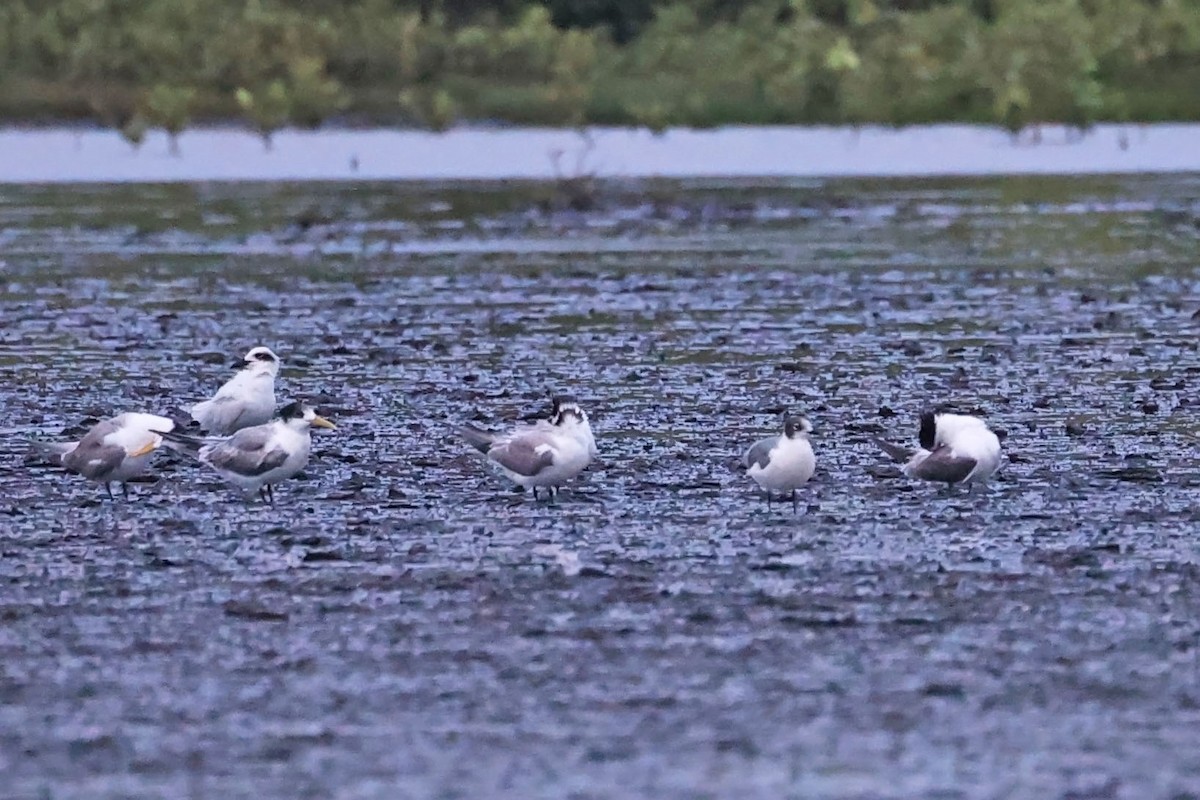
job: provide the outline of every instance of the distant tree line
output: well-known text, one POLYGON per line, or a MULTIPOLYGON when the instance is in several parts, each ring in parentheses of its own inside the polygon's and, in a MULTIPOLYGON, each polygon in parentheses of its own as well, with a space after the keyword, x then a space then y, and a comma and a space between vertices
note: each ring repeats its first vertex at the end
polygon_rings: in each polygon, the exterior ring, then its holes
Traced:
POLYGON ((315 126, 324 122, 416 124, 438 128, 464 120, 563 125, 594 123, 707 126, 731 123, 903 124, 938 121, 997 123, 1012 129, 1051 120, 1083 126, 1098 120, 1200 119, 1200 0, 498 0, 5 0, 0 5, 0 119, 35 123, 89 118, 120 129, 135 143, 152 126, 177 133, 196 120, 243 120, 266 135, 285 125, 315 126))

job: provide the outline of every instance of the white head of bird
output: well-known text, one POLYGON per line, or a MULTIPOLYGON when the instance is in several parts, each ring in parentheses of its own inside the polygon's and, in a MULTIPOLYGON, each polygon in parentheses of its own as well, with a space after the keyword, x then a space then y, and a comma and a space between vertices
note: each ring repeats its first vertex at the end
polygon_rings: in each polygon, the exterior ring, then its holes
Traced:
POLYGON ((278 357, 270 348, 263 346, 257 346, 248 351, 244 357, 240 368, 252 374, 258 375, 262 374, 269 375, 273 378, 279 373, 280 361, 278 357))

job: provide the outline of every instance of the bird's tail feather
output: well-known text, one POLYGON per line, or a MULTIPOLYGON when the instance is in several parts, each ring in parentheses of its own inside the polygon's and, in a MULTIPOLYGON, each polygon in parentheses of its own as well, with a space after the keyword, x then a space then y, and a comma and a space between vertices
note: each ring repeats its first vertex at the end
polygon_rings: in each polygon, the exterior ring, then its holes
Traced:
POLYGON ((33 452, 45 458, 50 462, 56 465, 61 465, 63 457, 74 450, 78 446, 78 442, 52 442, 33 440, 28 440, 28 444, 33 452))
POLYGON ((190 411, 181 407, 177 407, 167 412, 167 416, 175 422, 177 430, 187 430, 200 431, 200 425, 195 419, 190 411))
POLYGON ((481 452, 486 454, 488 452, 495 440, 495 435, 491 433, 469 425, 459 427, 459 434, 473 447, 481 452))
POLYGON ((213 442, 202 437, 171 431, 153 431, 163 438, 164 445, 170 449, 178 452, 182 452, 194 455, 204 446, 213 442))
POLYGON ((908 461, 913 455, 915 451, 909 449, 886 441, 880 438, 875 438, 875 442, 894 460, 898 463, 903 463, 908 461))

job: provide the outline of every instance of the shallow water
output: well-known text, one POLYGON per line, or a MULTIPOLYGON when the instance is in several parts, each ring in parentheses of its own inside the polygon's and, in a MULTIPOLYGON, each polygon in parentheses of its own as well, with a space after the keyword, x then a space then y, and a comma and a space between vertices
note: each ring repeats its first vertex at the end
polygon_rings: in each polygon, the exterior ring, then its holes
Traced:
POLYGON ((1200 124, 1102 124, 1084 131, 1058 126, 1033 127, 1017 135, 990 126, 934 125, 900 128, 860 127, 734 126, 707 130, 669 129, 658 134, 645 129, 596 127, 581 130, 525 128, 459 127, 443 132, 385 129, 283 130, 271 137, 269 148, 259 136, 238 128, 200 128, 186 131, 173 142, 161 131, 151 132, 142 145, 134 149, 116 131, 84 128, 21 129, 0 127, 0 182, 92 183, 227 180, 551 180, 567 177, 637 178, 910 176, 1049 174, 1175 173, 1200 170, 1200 124))
POLYGON ((0 402, 5 411, 0 466, 0 767, 9 797, 105 797, 424 797, 1200 797, 1200 605, 1197 543, 1200 177, 567 184, 202 184, 0 188, 0 402), (226 377, 230 357, 263 342, 283 356, 280 397, 308 396, 341 430, 318 436, 306 475, 279 487, 275 508, 243 503, 216 478, 168 456, 127 503, 32 460, 13 436, 61 437, 120 409, 166 410, 202 397, 226 377), (545 411, 550 393, 572 390, 591 412, 603 457, 552 506, 515 493, 452 435, 461 420, 492 426, 545 411), (876 434, 911 442, 920 407, 947 399, 978 409, 1005 438, 1006 463, 988 492, 952 493, 904 480, 871 443, 876 434), (785 407, 811 417, 820 467, 798 514, 764 505, 737 466, 743 447, 775 429, 785 407))

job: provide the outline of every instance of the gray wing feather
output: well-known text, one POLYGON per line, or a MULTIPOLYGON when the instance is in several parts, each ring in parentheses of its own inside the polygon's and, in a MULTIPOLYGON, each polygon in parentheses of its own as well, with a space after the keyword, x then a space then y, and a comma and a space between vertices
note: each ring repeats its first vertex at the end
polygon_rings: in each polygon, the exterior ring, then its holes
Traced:
POLYGON ((91 480, 103 480, 106 475, 110 474, 122 464, 127 454, 123 447, 105 443, 105 438, 119 429, 109 420, 103 420, 92 427, 75 448, 62 456, 61 462, 64 467, 91 480))
POLYGON ((78 473, 91 480, 102 480, 122 465, 127 453, 123 447, 115 445, 105 445, 98 442, 88 443, 86 439, 78 447, 62 457, 62 463, 65 468, 78 473))
POLYGON ((268 449, 273 433, 269 427, 242 429, 226 441, 202 450, 203 460, 216 468, 243 475, 251 476, 260 475, 280 466, 287 460, 288 454, 283 448, 277 447, 268 449))
POLYGON ((965 479, 975 467, 977 463, 976 459, 962 456, 954 456, 948 448, 940 448, 933 451, 927 458, 914 468, 912 472, 913 476, 924 480, 949 483, 956 483, 965 479))
POLYGON ((744 464, 747 469, 756 464, 762 469, 766 468, 770 461, 770 452, 775 447, 778 442, 778 437, 772 437, 763 439, 757 442, 748 449, 744 457, 744 464))
POLYGON ((535 437, 522 437, 489 450, 488 456, 503 467, 517 474, 528 477, 533 477, 553 464, 553 451, 537 452, 537 447, 543 443, 535 437))
POLYGON ((875 441, 892 459, 899 463, 907 462, 913 455, 914 451, 899 445, 893 444, 877 437, 875 441))
POLYGON ((491 448, 496 439, 495 435, 472 426, 463 426, 459 428, 460 435, 474 448, 483 453, 487 454, 491 448))
POLYGON ((237 429, 237 424, 244 415, 247 409, 244 402, 235 398, 219 397, 197 405, 197 408, 204 406, 198 415, 192 414, 205 430, 218 433, 227 433, 237 429))

